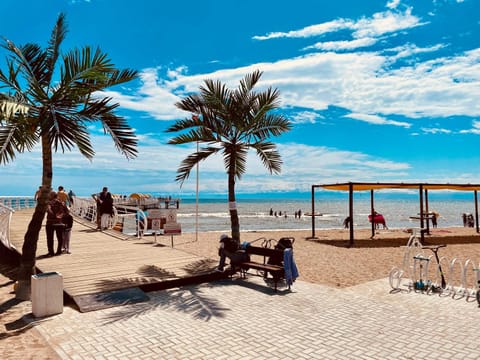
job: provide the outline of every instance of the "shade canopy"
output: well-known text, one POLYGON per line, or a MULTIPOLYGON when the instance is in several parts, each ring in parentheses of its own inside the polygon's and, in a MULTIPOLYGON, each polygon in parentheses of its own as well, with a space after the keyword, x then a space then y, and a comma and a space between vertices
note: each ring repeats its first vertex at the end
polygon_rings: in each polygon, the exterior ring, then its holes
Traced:
MULTIPOLYGON (((350 238, 350 244, 353 245, 354 237, 354 233, 353 228, 354 224, 353 217, 353 193, 356 191, 371 191, 371 214, 374 214, 374 201, 373 196, 374 190, 391 189, 410 189, 419 191, 419 216, 422 241, 424 240, 424 224, 426 219, 426 232, 428 233, 429 229, 428 220, 428 190, 472 191, 475 193, 475 218, 477 233, 479 233, 480 229, 478 215, 478 198, 477 193, 480 188, 480 184, 466 184, 444 183, 391 183, 387 182, 383 183, 377 182, 349 182, 345 183, 326 184, 318 185, 312 185, 312 238, 315 238, 315 188, 322 188, 326 190, 343 191, 349 191, 349 213, 347 219, 349 220, 350 238)), ((375 231, 375 225, 372 220, 372 238, 374 237, 375 231)))
POLYGON ((325 184, 319 185, 312 185, 315 187, 320 187, 328 190, 349 191, 350 189, 354 191, 381 190, 379 189, 418 189, 421 187, 425 190, 446 190, 471 191, 480 190, 480 184, 465 184, 443 183, 384 183, 376 182, 378 183, 360 182, 348 182, 346 183, 325 184))

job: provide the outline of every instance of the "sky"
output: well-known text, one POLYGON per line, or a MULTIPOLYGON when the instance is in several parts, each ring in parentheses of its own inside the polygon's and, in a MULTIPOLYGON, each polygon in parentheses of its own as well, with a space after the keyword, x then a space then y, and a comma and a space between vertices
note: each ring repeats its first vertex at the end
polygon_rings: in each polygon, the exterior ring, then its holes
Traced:
MULTIPOLYGON (((134 69, 139 72, 139 79, 105 92, 120 104, 118 114, 124 116, 139 138, 138 157, 129 161, 116 151, 110 138, 98 125, 90 128, 96 154, 91 162, 76 151, 54 154, 53 186, 62 185, 80 195, 89 195, 108 185, 111 192, 120 194, 143 193, 188 196, 197 191, 196 171, 181 185, 174 178, 182 159, 196 150, 194 144, 185 147, 166 145, 173 135, 164 131, 176 121, 191 116, 176 108, 175 103, 198 89, 206 79, 220 80, 232 88, 237 87, 240 79, 257 69, 263 72, 257 91, 272 87, 280 91, 281 107, 279 111, 292 122, 292 131, 271 139, 277 145, 283 161, 281 175, 271 175, 253 153, 249 154, 246 173, 236 184, 237 194, 264 193, 310 192, 311 185, 352 181, 480 183, 480 2, 476 0, 264 0, 212 0, 179 2, 148 0, 1 0, 0 5, 2 16, 0 36, 19 45, 31 42, 46 46, 58 14, 65 12, 69 31, 62 47, 63 52, 88 45, 101 48, 117 67, 134 69)), ((41 152, 38 146, 34 151, 18 155, 13 163, 0 166, 0 196, 33 194, 41 181, 41 152)), ((199 165, 199 194, 226 194, 227 178, 221 157, 213 157, 199 165)), ((5 69, 5 51, 0 48, 0 68, 5 69)))

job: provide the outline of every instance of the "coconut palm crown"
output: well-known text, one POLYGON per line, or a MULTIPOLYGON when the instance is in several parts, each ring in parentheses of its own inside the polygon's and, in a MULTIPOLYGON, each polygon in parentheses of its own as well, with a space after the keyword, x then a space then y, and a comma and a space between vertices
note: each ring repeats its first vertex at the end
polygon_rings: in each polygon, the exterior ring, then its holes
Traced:
POLYGON ((181 163, 177 171, 176 181, 182 184, 189 176, 192 169, 200 162, 215 154, 221 153, 228 178, 228 197, 231 225, 232 237, 240 241, 240 227, 236 203, 235 184, 246 171, 248 150, 254 150, 267 170, 272 174, 280 174, 282 161, 276 145, 268 139, 283 134, 291 129, 291 123, 282 115, 274 111, 280 106, 279 91, 270 87, 263 91, 257 92, 253 89, 258 83, 262 75, 262 71, 254 71, 241 79, 238 88, 232 90, 220 81, 208 79, 204 81, 199 93, 190 95, 178 102, 176 106, 180 109, 190 113, 191 117, 178 121, 165 132, 179 132, 179 135, 169 140, 169 144, 179 145, 189 143, 201 144, 197 151, 186 157, 181 163))

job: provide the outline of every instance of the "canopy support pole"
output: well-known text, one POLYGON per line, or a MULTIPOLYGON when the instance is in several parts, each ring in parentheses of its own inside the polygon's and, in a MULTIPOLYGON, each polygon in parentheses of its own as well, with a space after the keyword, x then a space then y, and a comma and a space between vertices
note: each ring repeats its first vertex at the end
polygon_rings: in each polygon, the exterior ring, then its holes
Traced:
POLYGON ((477 190, 474 191, 475 207, 475 214, 476 228, 476 232, 479 233, 479 227, 478 210, 478 197, 477 190))
POLYGON ((350 243, 349 241, 350 246, 353 246, 354 240, 354 232, 353 209, 353 185, 351 182, 349 185, 349 207, 350 225, 350 243))
POLYGON ((311 190, 311 207, 312 205, 311 211, 312 217, 311 215, 312 221, 312 230, 311 239, 315 239, 316 238, 315 233, 315 215, 314 217, 315 211, 315 187, 316 186, 312 185, 311 190))
POLYGON ((419 192, 420 210, 420 229, 421 239, 422 245, 424 242, 424 227, 423 208, 423 186, 421 183, 419 186, 419 192))
POLYGON ((375 216, 374 211, 375 213, 374 206, 374 191, 372 188, 370 191, 371 213, 371 238, 373 239, 375 235, 375 216))
POLYGON ((426 222, 426 234, 429 235, 430 235, 429 218, 430 214, 429 213, 428 196, 428 189, 426 189, 424 190, 425 198, 425 214, 427 215, 426 222))

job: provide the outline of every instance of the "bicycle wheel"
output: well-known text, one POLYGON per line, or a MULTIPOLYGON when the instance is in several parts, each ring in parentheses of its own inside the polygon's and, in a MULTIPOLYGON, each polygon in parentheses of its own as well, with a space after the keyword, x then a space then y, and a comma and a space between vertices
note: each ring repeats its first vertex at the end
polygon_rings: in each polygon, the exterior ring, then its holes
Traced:
POLYGON ((476 295, 477 302, 479 305, 480 308, 480 290, 477 290, 476 295))

